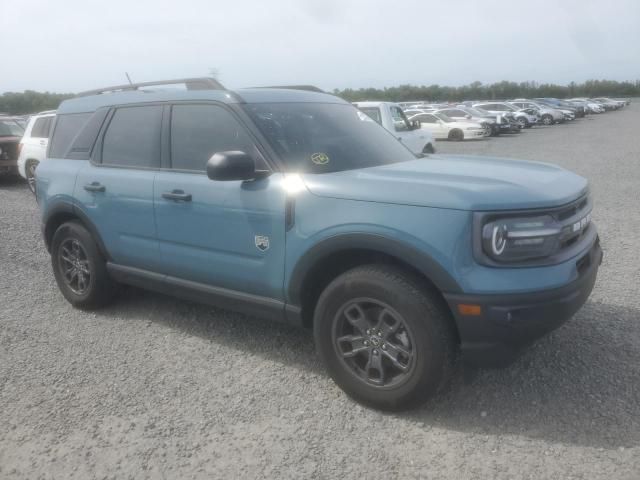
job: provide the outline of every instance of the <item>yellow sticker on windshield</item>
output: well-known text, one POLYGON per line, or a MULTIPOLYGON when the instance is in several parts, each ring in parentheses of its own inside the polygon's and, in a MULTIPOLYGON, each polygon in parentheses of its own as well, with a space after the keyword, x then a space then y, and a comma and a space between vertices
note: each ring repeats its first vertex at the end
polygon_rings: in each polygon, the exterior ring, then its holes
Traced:
POLYGON ((320 165, 324 165, 328 164, 330 160, 327 154, 323 153, 315 153, 311 155, 311 159, 314 164, 320 165))

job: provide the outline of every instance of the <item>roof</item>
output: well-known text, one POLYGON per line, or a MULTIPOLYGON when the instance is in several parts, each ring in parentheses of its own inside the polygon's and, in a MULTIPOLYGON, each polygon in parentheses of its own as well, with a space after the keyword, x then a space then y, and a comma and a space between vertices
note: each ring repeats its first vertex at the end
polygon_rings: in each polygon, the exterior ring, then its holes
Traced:
POLYGON ((108 106, 156 102, 181 101, 216 101, 229 104, 236 103, 270 103, 303 102, 335 103, 346 104, 347 102, 333 95, 302 90, 263 88, 251 88, 234 91, 226 90, 179 90, 175 89, 157 90, 128 90, 77 97, 63 101, 57 110, 57 114, 81 113, 92 112, 99 108, 108 106))

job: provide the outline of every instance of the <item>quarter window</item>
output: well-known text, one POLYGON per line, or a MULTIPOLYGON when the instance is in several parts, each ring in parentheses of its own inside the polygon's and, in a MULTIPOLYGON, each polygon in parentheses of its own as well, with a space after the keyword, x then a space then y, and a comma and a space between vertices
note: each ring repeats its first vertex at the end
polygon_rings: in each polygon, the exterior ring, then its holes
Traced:
POLYGON ((160 163, 160 138, 162 111, 162 106, 144 106, 120 108, 115 111, 104 136, 102 151, 102 163, 106 164, 130 167, 149 168, 158 167, 160 163))
POLYGON ((257 152, 251 139, 245 129, 231 113, 222 107, 214 105, 174 105, 172 109, 171 124, 171 154, 172 168, 181 170, 204 171, 208 160, 214 153, 228 151, 242 151, 255 156, 257 152))
POLYGON ((90 113, 81 113, 75 114, 58 115, 55 125, 48 156, 52 158, 64 158, 71 145, 72 142, 81 129, 85 124, 91 115, 90 113))
POLYGON ((49 138, 49 132, 51 124, 52 117, 43 117, 35 120, 31 133, 31 138, 49 138))
POLYGON ((375 107, 363 107, 359 109, 372 119, 378 124, 382 124, 381 112, 379 108, 375 107))

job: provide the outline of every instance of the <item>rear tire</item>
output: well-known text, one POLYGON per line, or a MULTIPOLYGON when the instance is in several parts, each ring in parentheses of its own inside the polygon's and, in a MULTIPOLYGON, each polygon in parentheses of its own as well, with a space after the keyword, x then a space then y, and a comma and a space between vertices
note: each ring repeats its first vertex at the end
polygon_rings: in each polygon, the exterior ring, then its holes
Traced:
POLYGON ((112 300, 116 290, 116 284, 110 277, 106 268, 106 261, 92 236, 84 226, 78 221, 70 221, 61 225, 56 231, 53 237, 51 251, 52 266, 57 284, 62 294, 73 306, 83 309, 95 309, 106 305, 112 300))
POLYGON ((379 265, 365 265, 350 270, 333 280, 320 295, 314 315, 314 333, 317 350, 331 377, 347 394, 362 403, 384 410, 398 410, 421 404, 441 389, 450 379, 457 352, 456 339, 450 312, 438 294, 420 280, 393 266, 379 265))
POLYGON ((25 175, 28 185, 29 189, 35 194, 36 188, 36 179, 35 175, 36 169, 39 164, 38 160, 28 160, 25 165, 25 175))

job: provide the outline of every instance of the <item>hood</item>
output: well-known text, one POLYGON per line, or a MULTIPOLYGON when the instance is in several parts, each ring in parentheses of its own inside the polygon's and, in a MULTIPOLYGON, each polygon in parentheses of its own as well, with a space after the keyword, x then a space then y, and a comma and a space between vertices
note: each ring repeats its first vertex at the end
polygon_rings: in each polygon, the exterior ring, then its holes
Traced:
POLYGON ((554 165, 543 163, 487 157, 464 155, 432 155, 421 159, 376 167, 323 174, 304 174, 302 178, 310 192, 319 196, 355 200, 465 210, 506 210, 553 207, 568 203, 585 194, 588 188, 586 179, 554 165))

